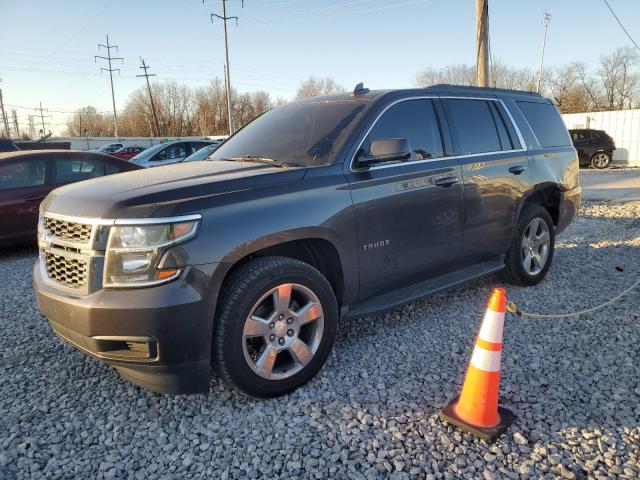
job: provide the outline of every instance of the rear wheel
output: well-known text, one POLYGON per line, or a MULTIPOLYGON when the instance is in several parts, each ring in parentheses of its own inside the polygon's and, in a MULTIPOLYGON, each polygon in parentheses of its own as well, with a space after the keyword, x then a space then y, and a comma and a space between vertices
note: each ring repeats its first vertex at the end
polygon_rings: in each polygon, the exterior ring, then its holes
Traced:
POLYGON ((520 216, 514 236, 505 260, 505 268, 501 273, 504 280, 509 283, 522 286, 530 286, 539 283, 545 276, 550 266, 553 257, 555 240, 555 232, 552 219, 548 211, 540 205, 525 206, 520 216))
POLYGON ((610 165, 612 160, 611 155, 605 152, 596 152, 591 158, 591 166, 596 169, 602 169, 606 168, 610 165))
POLYGON ((266 257, 253 260, 239 268, 225 283, 220 299, 216 323, 214 345, 214 367, 224 380, 250 395, 260 397, 277 396, 291 391, 309 381, 320 369, 329 355, 337 331, 338 315, 336 299, 331 286, 322 274, 312 266, 294 259, 283 257, 266 257))

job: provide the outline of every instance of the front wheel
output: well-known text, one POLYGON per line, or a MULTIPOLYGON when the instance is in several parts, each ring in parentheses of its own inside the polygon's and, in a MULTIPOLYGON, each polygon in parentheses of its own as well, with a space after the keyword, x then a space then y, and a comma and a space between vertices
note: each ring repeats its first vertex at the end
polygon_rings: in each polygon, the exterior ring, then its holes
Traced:
POLYGON ((224 380, 246 393, 258 397, 270 397, 284 394, 297 388, 311 379, 321 368, 329 355, 335 338, 338 321, 338 310, 335 296, 330 284, 317 269, 301 261, 284 257, 266 257, 253 260, 240 267, 225 283, 220 299, 215 329, 214 348, 214 367, 224 380))
POLYGON ((530 205, 524 207, 519 219, 514 237, 507 253, 505 261, 505 268, 501 273, 504 280, 508 283, 521 286, 530 286, 538 284, 545 276, 551 264, 554 252, 555 232, 553 221, 548 211, 540 205, 530 205))
POLYGON ((603 169, 608 167, 611 163, 612 159, 611 155, 605 152, 597 152, 592 156, 591 161, 591 166, 596 169, 603 169))

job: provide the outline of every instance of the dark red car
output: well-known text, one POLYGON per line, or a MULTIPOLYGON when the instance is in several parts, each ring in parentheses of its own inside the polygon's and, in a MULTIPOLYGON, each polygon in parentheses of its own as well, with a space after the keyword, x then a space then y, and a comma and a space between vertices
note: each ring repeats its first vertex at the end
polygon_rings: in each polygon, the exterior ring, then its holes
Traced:
POLYGON ((143 147, 133 146, 135 147, 124 147, 116 151, 108 154, 111 156, 125 160, 129 160, 136 155, 146 149, 143 147))
POLYGON ((36 239, 38 216, 40 203, 51 190, 66 184, 103 176, 143 168, 129 162, 98 153, 66 150, 31 150, 0 153, 0 246, 34 243, 36 239))

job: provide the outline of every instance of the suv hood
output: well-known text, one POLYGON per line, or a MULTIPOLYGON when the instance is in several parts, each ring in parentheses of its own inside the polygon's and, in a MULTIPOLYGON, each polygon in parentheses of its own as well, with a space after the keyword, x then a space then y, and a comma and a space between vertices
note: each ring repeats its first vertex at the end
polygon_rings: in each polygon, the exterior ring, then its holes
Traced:
POLYGON ((59 214, 90 218, 126 218, 170 216, 192 213, 212 205, 223 194, 256 189, 301 180, 307 168, 283 168, 251 162, 213 161, 200 161, 186 164, 182 163, 123 173, 75 183, 53 190, 42 203, 42 208, 46 211, 59 214))

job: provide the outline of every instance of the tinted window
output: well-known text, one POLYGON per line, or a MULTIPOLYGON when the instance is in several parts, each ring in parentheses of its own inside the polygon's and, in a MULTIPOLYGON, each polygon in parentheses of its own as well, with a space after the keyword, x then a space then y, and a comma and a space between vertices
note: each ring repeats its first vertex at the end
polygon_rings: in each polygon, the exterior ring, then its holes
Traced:
POLYGON ((452 99, 447 99, 446 102, 450 119, 454 126, 457 134, 458 144, 458 154, 469 154, 501 151, 502 147, 491 110, 487 101, 482 100, 452 99))
POLYGON ((517 101, 518 105, 529 123, 541 145, 545 147, 563 146, 571 144, 569 136, 567 135, 566 128, 557 110, 554 105, 546 103, 540 103, 517 101))
POLYGON ((105 167, 103 162, 83 159, 57 159, 55 162, 55 170, 54 183, 68 183, 99 177, 105 175, 105 167))
POLYGON ((16 188, 35 186, 44 184, 45 172, 45 160, 37 159, 38 160, 20 161, 9 163, 0 164, 0 190, 6 190, 16 188))
POLYGON ((420 160, 443 157, 443 149, 439 126, 433 105, 432 100, 406 100, 398 103, 389 108, 378 120, 363 143, 360 154, 369 155, 372 141, 379 139, 396 138, 407 138, 412 150, 411 160, 420 160))
POLYGON ((186 143, 176 143, 178 144, 173 144, 160 151, 157 155, 152 158, 153 161, 167 160, 184 158, 188 155, 186 143))
POLYGON ((105 163, 105 174, 108 175, 109 175, 121 172, 120 171, 120 169, 117 165, 109 163, 105 163))
POLYGON ((319 98, 294 102, 268 111, 251 122, 227 140, 214 152, 212 159, 234 159, 246 156, 260 157, 294 165, 315 166, 330 164, 334 161, 334 154, 348 136, 365 108, 365 101, 360 99, 346 100, 326 100, 319 98))

